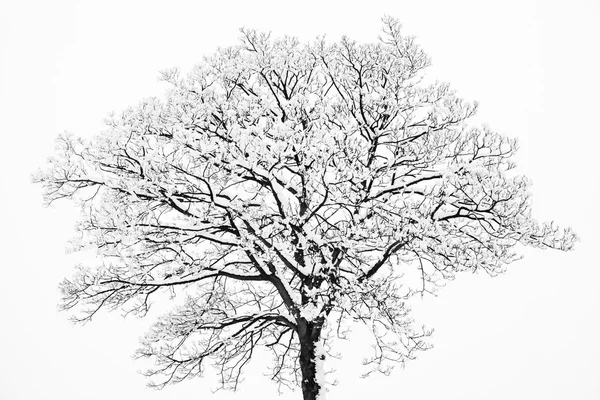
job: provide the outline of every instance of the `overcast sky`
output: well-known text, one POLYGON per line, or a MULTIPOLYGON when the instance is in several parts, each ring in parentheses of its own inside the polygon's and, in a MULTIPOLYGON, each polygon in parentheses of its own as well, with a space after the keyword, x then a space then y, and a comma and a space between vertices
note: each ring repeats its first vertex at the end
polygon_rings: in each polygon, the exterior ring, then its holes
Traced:
MULTIPOLYGON (((415 318, 435 330, 432 349, 389 376, 357 379, 362 339, 358 332, 337 376, 340 382, 327 396, 331 399, 349 399, 375 395, 380 399, 510 399, 600 399, 600 282, 598 201, 600 194, 599 132, 600 96, 600 4, 597 0, 543 1, 419 0, 369 1, 164 1, 5 1, 0 1, 0 317, 0 400, 199 399, 210 395, 215 381, 209 376, 157 391, 145 388, 145 379, 136 372, 142 366, 130 358, 149 321, 123 319, 117 314, 103 314, 84 327, 70 325, 66 314, 57 312, 58 282, 72 271, 77 258, 64 253, 77 214, 68 202, 43 209, 40 188, 29 183, 29 177, 52 152, 55 135, 64 131, 88 136, 100 129, 103 117, 151 95, 160 95, 164 89, 156 80, 161 69, 178 66, 186 70, 217 47, 235 44, 242 26, 312 39, 322 33, 334 40, 345 34, 360 41, 375 41, 381 29, 380 19, 385 13, 400 18, 406 34, 412 34, 434 60, 427 77, 450 82, 463 98, 480 101, 478 120, 520 141, 519 170, 533 180, 535 217, 572 226, 582 239, 571 253, 526 250, 524 259, 510 266, 508 273, 492 280, 486 276, 460 275, 435 297, 414 303, 415 318)), ((238 393, 219 392, 214 399, 301 399, 300 390, 279 397, 256 363, 238 393)))

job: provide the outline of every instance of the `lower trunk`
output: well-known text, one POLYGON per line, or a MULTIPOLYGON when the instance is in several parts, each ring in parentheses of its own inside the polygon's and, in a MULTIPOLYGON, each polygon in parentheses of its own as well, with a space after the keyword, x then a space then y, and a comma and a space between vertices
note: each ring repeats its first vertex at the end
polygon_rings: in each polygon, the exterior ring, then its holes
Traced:
MULTIPOLYGON (((320 386, 324 383, 319 381, 317 373, 316 352, 316 346, 320 338, 321 326, 315 324, 311 322, 306 322, 300 331, 305 331, 300 334, 300 366, 302 374, 302 388, 304 400, 317 400, 321 391, 325 389, 320 386)), ((324 357, 322 354, 317 356, 324 357)))

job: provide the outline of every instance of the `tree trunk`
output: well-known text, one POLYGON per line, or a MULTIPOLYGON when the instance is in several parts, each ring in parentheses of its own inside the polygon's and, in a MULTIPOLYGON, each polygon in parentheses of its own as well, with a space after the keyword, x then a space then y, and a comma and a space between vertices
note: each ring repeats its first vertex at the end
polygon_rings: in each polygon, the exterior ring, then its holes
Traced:
POLYGON ((318 381, 316 363, 316 345, 320 339, 322 324, 313 322, 303 321, 299 324, 300 354, 300 366, 302 374, 302 388, 304 400, 314 400, 318 399, 319 393, 325 389, 320 386, 324 383, 318 381))

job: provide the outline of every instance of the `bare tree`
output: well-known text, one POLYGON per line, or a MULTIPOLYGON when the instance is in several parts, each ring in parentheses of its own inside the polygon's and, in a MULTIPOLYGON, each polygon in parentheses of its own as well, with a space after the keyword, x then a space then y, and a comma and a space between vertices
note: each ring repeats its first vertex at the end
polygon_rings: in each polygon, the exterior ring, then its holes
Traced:
POLYGON ((306 45, 293 38, 274 39, 251 30, 242 30, 241 45, 217 50, 183 78, 176 69, 162 74, 171 87, 164 99, 150 98, 106 121, 106 130, 90 141, 63 134, 56 155, 33 180, 43 184, 46 203, 70 197, 83 211, 73 249, 91 246, 99 252, 100 267, 79 267, 74 277, 61 283, 64 310, 77 306, 76 321, 89 321, 102 307, 144 316, 159 293, 178 294, 186 299, 152 326, 136 355, 155 360, 157 366, 147 372, 152 386, 160 387, 202 374, 208 360, 218 369, 222 387, 236 389, 242 372, 258 345, 274 354, 271 376, 279 385, 301 386, 305 399, 317 399, 324 388, 322 366, 334 336, 344 337, 349 322, 360 321, 371 328, 375 345, 366 373, 376 370, 386 373, 396 364, 414 357, 416 351, 426 349, 427 330, 414 328, 408 315, 407 298, 431 292, 461 271, 482 271, 495 276, 517 257, 517 244, 568 251, 574 243, 574 233, 532 220, 527 178, 514 174, 511 158, 517 143, 486 128, 468 126, 466 122, 476 111, 476 105, 458 98, 446 83, 423 84, 423 71, 431 62, 411 37, 402 36, 398 21, 384 17, 384 33, 377 44, 359 44, 347 38, 331 45, 322 38, 306 45))

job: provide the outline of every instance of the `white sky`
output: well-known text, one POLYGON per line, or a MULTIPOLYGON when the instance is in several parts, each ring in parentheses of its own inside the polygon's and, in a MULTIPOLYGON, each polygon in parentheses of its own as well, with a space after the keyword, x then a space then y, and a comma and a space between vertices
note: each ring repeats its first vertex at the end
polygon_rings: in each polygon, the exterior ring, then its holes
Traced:
MULTIPOLYGON (((595 0, 546 1, 518 0, 486 2, 476 0, 312 1, 116 1, 0 1, 0 255, 0 350, 0 400, 32 399, 198 399, 211 394, 212 378, 191 381, 157 392, 146 388, 144 378, 135 372, 142 367, 130 358, 148 322, 104 314, 85 327, 71 326, 66 314, 56 312, 58 282, 72 271, 74 260, 63 253, 76 216, 69 202, 44 210, 39 187, 29 184, 29 176, 52 152, 55 135, 65 130, 84 135, 92 134, 109 111, 120 109, 148 95, 161 95, 162 89, 156 81, 159 70, 177 65, 187 69, 216 47, 236 43, 239 27, 246 26, 309 39, 325 32, 332 40, 345 33, 358 40, 376 40, 383 14, 399 17, 407 33, 414 34, 433 60, 428 76, 451 82, 463 97, 481 102, 479 119, 499 131, 520 139, 519 170, 533 179, 534 207, 537 218, 572 226, 582 238, 572 253, 527 250, 525 259, 511 266, 507 274, 496 279, 470 275, 460 276, 435 298, 415 305, 415 318, 435 329, 434 348, 389 376, 357 380, 356 355, 349 355, 338 374, 340 384, 331 390, 329 399, 353 399, 375 394, 380 399, 600 399, 600 273, 597 250, 600 243, 598 207, 600 184, 598 124, 600 84, 599 72, 600 4, 595 0)), ((278 398, 273 384, 258 375, 260 365, 256 364, 238 393, 219 392, 214 399, 278 398)), ((301 399, 299 390, 280 399, 301 399)), ((353 351, 361 346, 359 334, 351 344, 353 351)))

